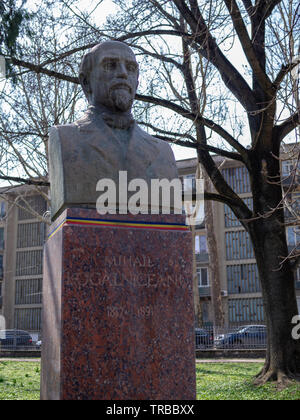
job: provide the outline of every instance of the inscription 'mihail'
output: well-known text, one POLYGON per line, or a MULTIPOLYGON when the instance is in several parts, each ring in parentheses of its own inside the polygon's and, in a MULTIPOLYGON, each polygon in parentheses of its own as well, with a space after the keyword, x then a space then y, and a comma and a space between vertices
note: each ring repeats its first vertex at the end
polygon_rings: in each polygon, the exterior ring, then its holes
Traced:
POLYGON ((119 267, 123 266, 136 267, 149 268, 153 268, 154 264, 150 257, 144 256, 139 257, 131 256, 125 256, 119 255, 121 256, 105 256, 105 265, 108 266, 114 266, 119 267))

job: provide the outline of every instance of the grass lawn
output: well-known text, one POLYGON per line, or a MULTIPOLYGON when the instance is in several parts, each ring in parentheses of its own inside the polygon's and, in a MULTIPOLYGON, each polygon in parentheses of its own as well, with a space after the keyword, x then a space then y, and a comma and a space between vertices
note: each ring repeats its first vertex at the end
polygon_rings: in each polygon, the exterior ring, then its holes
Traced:
POLYGON ((0 361, 0 400, 40 400, 40 363, 36 362, 0 361))
MULTIPOLYGON (((294 384, 282 391, 277 391, 274 385, 268 384, 261 387, 256 387, 252 385, 252 379, 259 371, 262 366, 261 364, 245 363, 207 363, 203 364, 197 364, 197 400, 300 400, 300 384, 294 384)), ((0 400, 39 400, 40 396, 40 362, 0 361, 0 400)))
POLYGON ((300 400, 300 383, 295 383, 281 391, 277 391, 275 384, 267 384, 258 388, 252 384, 253 378, 262 368, 262 364, 257 363, 225 363, 215 364, 197 364, 197 399, 200 400, 300 400))

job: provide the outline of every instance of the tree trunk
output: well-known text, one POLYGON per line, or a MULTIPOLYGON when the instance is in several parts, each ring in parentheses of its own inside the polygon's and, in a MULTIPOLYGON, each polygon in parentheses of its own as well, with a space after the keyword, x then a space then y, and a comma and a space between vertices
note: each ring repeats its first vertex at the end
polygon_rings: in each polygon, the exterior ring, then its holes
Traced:
POLYGON ((198 283, 197 268, 195 244, 196 234, 196 230, 194 224, 192 224, 191 227, 192 232, 193 248, 193 288, 194 300, 195 322, 195 327, 199 327, 202 326, 202 312, 200 302, 198 283))
MULTIPOLYGON (((262 289, 264 304, 264 310, 268 333, 268 345, 265 366, 255 382, 259 384, 269 381, 275 381, 284 386, 289 379, 293 379, 300 375, 300 341, 293 340, 292 333, 293 326, 292 321, 293 317, 298 314, 294 276, 289 260, 282 264, 288 253, 284 221, 283 210, 274 210, 269 217, 263 217, 250 223, 249 232, 253 243, 262 289)), ((259 214, 265 214, 272 209, 276 208, 275 204, 280 202, 282 194, 280 185, 272 185, 261 178, 261 190, 264 195, 253 195, 254 207, 260 207, 259 214)))
MULTIPOLYGON (((205 200, 204 209, 205 207, 205 221, 207 236, 207 242, 209 257, 209 275, 211 290, 211 295, 213 314, 213 323, 215 327, 223 327, 225 322, 224 315, 222 304, 221 287, 221 283, 219 267, 219 260, 217 242, 214 229, 213 204, 212 200, 205 200)), ((211 192, 211 183, 205 171, 203 171, 204 175, 205 182, 205 186, 204 188, 206 192, 211 192)))

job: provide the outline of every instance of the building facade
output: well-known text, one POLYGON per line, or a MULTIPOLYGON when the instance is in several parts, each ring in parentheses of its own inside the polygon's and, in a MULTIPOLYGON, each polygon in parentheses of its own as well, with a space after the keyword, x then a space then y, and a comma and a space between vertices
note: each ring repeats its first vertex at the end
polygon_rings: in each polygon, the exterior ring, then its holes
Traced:
POLYGON ((41 331, 42 291, 43 267, 43 248, 46 237, 46 224, 41 222, 34 214, 43 215, 47 209, 47 201, 40 195, 33 192, 31 188, 21 187, 9 193, 9 202, 5 202, 5 215, 2 221, 3 234, 5 239, 2 253, 3 259, 2 272, 3 272, 1 292, 1 307, 0 312, 4 318, 7 329, 16 329, 29 331, 33 337, 37 338, 41 331), (18 205, 15 204, 15 199, 18 199, 18 205), (28 208, 32 209, 32 211, 26 210, 28 208))
MULTIPOLYGON (((219 276, 221 285, 222 307, 224 313, 226 325, 232 327, 245 324, 264 324, 265 320, 261 289, 255 257, 251 241, 248 234, 228 206, 218 202, 213 202, 213 223, 217 246, 219 276)), ((211 294, 211 282, 209 270, 209 256, 207 246, 207 234, 204 222, 196 231, 195 247, 197 266, 198 287, 201 304, 203 325, 213 325, 213 312, 211 294)), ((253 204, 249 174, 245 167, 240 163, 232 160, 214 157, 222 167, 221 171, 226 181, 232 188, 245 202, 251 208, 253 204)), ((295 226, 295 221, 288 209, 286 210, 287 238, 290 252, 300 243, 300 232, 299 227, 295 226)), ((197 166, 197 159, 190 159, 178 162, 179 173, 184 185, 187 181, 192 182, 197 166)), ((291 180, 296 163, 285 159, 282 166, 282 176, 290 191, 291 180)), ((300 191, 298 179, 296 179, 296 183, 290 194, 292 206, 299 207, 300 199, 300 191)), ((294 276, 298 307, 300 314, 300 268, 294 276)), ((215 256, 211 256, 212 264, 215 256)))
MULTIPOLYGON (((8 329, 19 329, 28 331, 36 338, 41 332, 43 261, 43 246, 47 236, 47 226, 35 215, 44 215, 47 210, 47 201, 30 187, 18 187, 8 193, 8 203, 2 198, 0 202, 0 312, 8 329), (18 199, 18 206, 14 203, 18 199)), ((236 326, 246 324, 264 324, 263 302, 257 267, 251 242, 248 234, 236 218, 229 207, 221 203, 213 202, 213 227, 216 240, 219 275, 221 286, 222 305, 226 326, 236 326)), ((204 325, 212 325, 213 319, 211 282, 209 265, 214 263, 215 255, 209 256, 205 223, 203 222, 195 229, 195 253, 199 295, 204 325)), ((215 157, 222 166, 222 172, 226 180, 236 193, 251 207, 252 201, 249 176, 246 169, 236 161, 215 157)), ((197 163, 196 159, 178 161, 179 173, 184 185, 194 186, 197 163)), ((290 250, 300 243, 300 229, 292 223, 291 212, 286 210, 286 220, 291 222, 287 229, 287 237, 290 250)), ((291 207, 299 206, 300 198, 299 186, 292 190, 291 207)), ((295 279, 298 305, 300 313, 300 269, 298 269, 295 279)), ((283 165, 283 176, 288 179, 294 166, 287 160, 283 165)))

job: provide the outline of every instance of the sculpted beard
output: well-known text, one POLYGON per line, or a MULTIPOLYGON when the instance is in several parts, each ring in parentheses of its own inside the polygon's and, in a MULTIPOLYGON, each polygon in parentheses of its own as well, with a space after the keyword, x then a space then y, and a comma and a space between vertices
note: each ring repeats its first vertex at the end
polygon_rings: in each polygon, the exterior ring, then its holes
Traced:
POLYGON ((133 99, 131 93, 126 89, 113 89, 110 93, 110 98, 115 108, 120 111, 125 112, 131 109, 133 103, 133 99))

